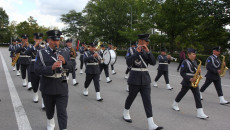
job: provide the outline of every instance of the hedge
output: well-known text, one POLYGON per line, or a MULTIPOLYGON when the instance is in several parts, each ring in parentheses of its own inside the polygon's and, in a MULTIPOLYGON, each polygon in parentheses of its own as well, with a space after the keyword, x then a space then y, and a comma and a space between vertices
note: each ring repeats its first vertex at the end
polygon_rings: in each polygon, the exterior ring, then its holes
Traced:
MULTIPOLYGON (((197 54, 197 59, 200 59, 202 61, 202 65, 205 65, 206 59, 211 55, 205 55, 197 54)), ((125 56, 127 52, 128 51, 122 50, 118 50, 116 51, 118 56, 125 56)), ((226 63, 228 67, 229 69, 230 67, 230 65, 229 56, 228 54, 225 58, 226 63)), ((179 62, 179 54, 172 54, 171 56, 178 59, 177 62, 179 62)), ((156 57, 161 53, 153 52, 152 52, 155 58, 156 57)), ((221 59, 222 61, 222 56, 221 59)))

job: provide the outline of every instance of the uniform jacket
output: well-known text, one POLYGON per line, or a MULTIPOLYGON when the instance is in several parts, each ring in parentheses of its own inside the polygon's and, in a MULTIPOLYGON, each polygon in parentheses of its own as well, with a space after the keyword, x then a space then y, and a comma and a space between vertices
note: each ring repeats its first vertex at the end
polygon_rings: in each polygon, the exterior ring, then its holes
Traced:
POLYGON ((208 57, 206 61, 206 65, 207 73, 205 76, 207 77, 205 78, 216 80, 220 79, 220 75, 219 75, 218 71, 221 67, 221 62, 219 58, 217 56, 217 58, 213 55, 212 55, 208 57))
MULTIPOLYGON (((148 64, 153 65, 157 64, 156 63, 156 61, 152 53, 150 51, 149 53, 143 52, 138 52, 135 50, 133 55, 130 54, 130 53, 126 55, 126 63, 127 65, 132 67, 133 68, 147 68, 148 66, 148 64), (143 61, 141 59, 142 57, 143 61)), ((131 70, 130 73, 130 75, 127 82, 129 83, 127 84, 138 85, 149 85, 151 83, 151 79, 148 71, 137 71, 131 70)))
POLYGON ((18 44, 16 48, 16 53, 20 53, 20 58, 19 56, 18 63, 21 64, 30 64, 31 58, 32 57, 21 57, 24 56, 29 56, 25 54, 25 53, 27 49, 30 45, 22 47, 22 44, 18 44))
POLYGON ((60 69, 52 70, 52 66, 56 61, 52 58, 53 56, 56 60, 57 58, 57 53, 58 53, 63 56, 65 60, 65 64, 61 66, 65 69, 71 69, 71 63, 70 59, 69 54, 68 52, 60 49, 60 50, 55 52, 51 49, 48 47, 45 49, 40 50, 41 54, 42 54, 42 58, 40 56, 39 52, 37 53, 34 66, 35 73, 42 76, 40 80, 40 89, 42 93, 49 95, 68 95, 68 86, 67 81, 62 82, 62 78, 55 78, 45 77, 47 76, 51 76, 55 74, 55 70, 58 73, 60 73, 60 69), (45 66, 43 65, 41 59, 43 58, 45 65, 45 66))
POLYGON ((36 62, 32 60, 35 60, 37 52, 37 51, 43 49, 39 46, 38 45, 35 49, 35 47, 31 45, 32 46, 29 46, 25 52, 26 55, 31 56, 30 69, 29 67, 30 72, 35 72, 34 69, 34 62, 36 62))
POLYGON ((193 76, 189 74, 194 74, 196 73, 197 63, 196 61, 192 61, 194 62, 190 61, 192 60, 186 59, 182 62, 180 73, 180 75, 181 75, 183 79, 181 83, 183 87, 184 86, 188 86, 191 87, 190 77, 191 78, 193 78, 193 76))
POLYGON ((10 57, 15 57, 16 45, 11 44, 9 47, 10 55, 10 57))
POLYGON ((170 62, 172 61, 168 59, 167 56, 168 55, 159 55, 158 58, 159 63, 158 70, 161 71, 168 71, 168 64, 172 63, 170 62))
POLYGON ((99 65, 87 65, 89 63, 98 63, 98 62, 95 58, 94 56, 93 58, 93 55, 94 53, 90 51, 86 51, 84 54, 84 63, 86 63, 86 67, 85 73, 88 74, 100 74, 100 70, 99 65))

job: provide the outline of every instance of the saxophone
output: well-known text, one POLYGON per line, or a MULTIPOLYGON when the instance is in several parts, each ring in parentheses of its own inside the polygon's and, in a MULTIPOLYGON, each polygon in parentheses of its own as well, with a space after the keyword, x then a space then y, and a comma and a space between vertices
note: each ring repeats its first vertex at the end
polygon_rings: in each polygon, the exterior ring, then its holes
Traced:
POLYGON ((223 77, 225 76, 227 69, 228 71, 228 66, 227 68, 225 64, 224 66, 225 58, 225 57, 226 56, 222 55, 223 59, 222 60, 221 68, 221 72, 220 76, 223 77))
POLYGON ((11 65, 14 66, 15 66, 15 65, 17 61, 20 56, 20 53, 17 53, 14 60, 13 60, 11 65))
POLYGON ((193 82, 192 81, 191 86, 194 88, 198 87, 200 81, 203 77, 202 76, 199 72, 200 68, 201 70, 202 61, 201 60, 197 60, 200 62, 197 68, 196 72, 193 77, 194 78, 196 79, 195 82, 193 82))

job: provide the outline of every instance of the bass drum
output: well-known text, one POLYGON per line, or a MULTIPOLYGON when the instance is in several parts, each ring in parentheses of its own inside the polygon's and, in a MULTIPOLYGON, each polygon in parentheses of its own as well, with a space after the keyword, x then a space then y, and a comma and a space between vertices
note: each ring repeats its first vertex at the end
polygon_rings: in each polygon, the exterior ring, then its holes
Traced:
POLYGON ((114 65, 117 59, 117 56, 115 51, 113 50, 105 50, 103 54, 104 64, 108 65, 111 64, 109 65, 114 65))

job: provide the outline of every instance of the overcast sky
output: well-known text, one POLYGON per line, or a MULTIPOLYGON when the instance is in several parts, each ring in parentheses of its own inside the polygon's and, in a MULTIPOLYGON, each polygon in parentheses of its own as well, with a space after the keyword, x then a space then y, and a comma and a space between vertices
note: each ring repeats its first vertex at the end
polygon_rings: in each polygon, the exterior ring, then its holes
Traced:
POLYGON ((17 23, 27 20, 29 16, 33 16, 36 21, 37 19, 37 23, 42 26, 43 25, 47 27, 54 26, 59 27, 60 30, 64 25, 60 20, 60 15, 63 14, 68 13, 68 11, 73 9, 79 12, 85 7, 88 1, 89 0, 0 0, 0 7, 4 7, 3 8, 6 12, 8 14, 10 22, 11 21, 17 21, 17 23))

